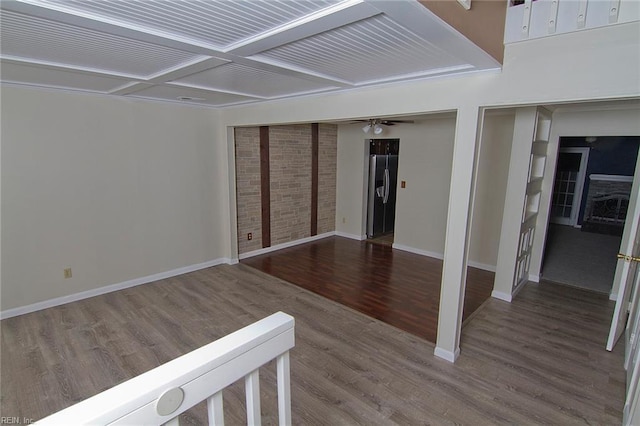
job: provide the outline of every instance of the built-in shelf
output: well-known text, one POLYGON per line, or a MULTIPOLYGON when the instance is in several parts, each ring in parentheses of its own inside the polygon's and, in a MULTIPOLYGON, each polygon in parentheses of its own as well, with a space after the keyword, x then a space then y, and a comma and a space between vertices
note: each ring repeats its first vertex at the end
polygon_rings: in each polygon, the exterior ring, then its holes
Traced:
POLYGON ((529 182, 535 179, 539 179, 543 178, 544 174, 545 167, 546 161, 546 156, 532 154, 531 159, 531 170, 529 178, 529 182))
POLYGON ((540 113, 538 113, 536 127, 533 140, 536 142, 548 142, 550 135, 551 119, 540 113))
POLYGON ((540 192, 532 194, 527 194, 525 197, 525 205, 522 222, 524 223, 528 221, 532 216, 537 214, 539 210, 540 196, 540 192))

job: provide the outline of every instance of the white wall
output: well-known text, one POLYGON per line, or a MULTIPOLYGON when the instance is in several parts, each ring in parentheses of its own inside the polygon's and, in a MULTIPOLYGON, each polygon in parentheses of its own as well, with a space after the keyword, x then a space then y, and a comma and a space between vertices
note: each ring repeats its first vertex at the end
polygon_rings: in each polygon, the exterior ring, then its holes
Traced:
POLYGON ((216 114, 211 110, 182 106, 128 100, 112 97, 12 87, 2 87, 2 311, 217 259, 227 255, 222 207, 215 202, 222 197, 227 186, 226 169, 217 166, 226 162, 225 143, 215 141, 217 134, 216 114), (70 267, 74 270, 72 279, 63 279, 63 269, 70 267))

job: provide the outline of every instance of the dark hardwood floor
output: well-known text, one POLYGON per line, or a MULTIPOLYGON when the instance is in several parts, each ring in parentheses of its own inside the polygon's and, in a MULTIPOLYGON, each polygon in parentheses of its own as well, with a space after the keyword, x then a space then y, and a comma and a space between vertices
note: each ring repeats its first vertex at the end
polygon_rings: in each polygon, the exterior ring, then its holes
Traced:
MULTIPOLYGON (((436 341, 442 266, 441 260, 393 249, 388 246, 338 237, 330 237, 313 242, 242 260, 242 263, 287 281, 432 342, 436 341)), ((463 321, 474 312, 490 297, 493 285, 494 273, 469 267, 464 306, 463 321)))
MULTIPOLYGON (((1 354, 0 411, 3 416, 38 420, 280 310, 293 315, 296 322, 296 345, 291 354, 292 417, 294 425, 525 425, 620 425, 624 396, 623 344, 610 353, 603 349, 614 304, 603 295, 544 283, 526 285, 511 304, 490 298, 462 331, 460 356, 454 365, 433 356, 434 344, 245 265, 222 265, 0 321, 1 354)), ((263 425, 277 424, 275 365, 271 363, 260 369, 263 425)), ((244 387, 242 380, 224 391, 225 420, 227 425, 247 424, 244 412, 244 387)), ((181 417, 181 424, 206 424, 206 408, 201 404, 181 417)))

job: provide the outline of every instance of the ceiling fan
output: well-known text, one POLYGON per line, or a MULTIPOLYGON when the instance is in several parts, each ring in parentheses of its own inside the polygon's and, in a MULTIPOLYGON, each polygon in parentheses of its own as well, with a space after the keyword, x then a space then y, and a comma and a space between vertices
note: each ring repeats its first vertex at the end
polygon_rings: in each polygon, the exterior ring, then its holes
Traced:
POLYGON ((377 135, 381 134, 383 132, 383 128, 380 126, 391 126, 402 123, 413 123, 413 120, 391 120, 381 119, 375 118, 377 119, 359 120, 355 120, 351 123, 367 123, 362 129, 364 133, 372 132, 377 135))

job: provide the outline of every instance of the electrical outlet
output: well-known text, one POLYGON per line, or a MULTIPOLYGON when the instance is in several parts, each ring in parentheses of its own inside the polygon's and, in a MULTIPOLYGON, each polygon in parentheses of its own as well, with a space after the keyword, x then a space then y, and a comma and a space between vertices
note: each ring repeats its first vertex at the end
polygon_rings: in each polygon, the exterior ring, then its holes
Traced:
POLYGON ((401 188, 406 188, 406 181, 402 180, 401 183, 401 188))
POLYGON ((70 268, 65 268, 64 271, 64 278, 67 279, 72 277, 72 269, 70 268))
POLYGON ((248 233, 247 235, 247 239, 250 240, 252 240, 252 233, 248 233))

